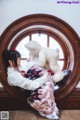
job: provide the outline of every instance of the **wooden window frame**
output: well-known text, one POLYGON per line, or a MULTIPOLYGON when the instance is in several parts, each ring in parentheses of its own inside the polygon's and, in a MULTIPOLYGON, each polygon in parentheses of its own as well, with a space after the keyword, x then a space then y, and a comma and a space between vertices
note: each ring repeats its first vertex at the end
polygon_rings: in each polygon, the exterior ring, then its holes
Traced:
MULTIPOLYGON (((32 34, 35 34, 40 32, 41 33, 48 35, 48 40, 50 36, 51 37, 57 41, 61 47, 63 51, 64 57, 63 59, 59 59, 59 61, 64 61, 64 65, 62 69, 62 70, 66 69, 68 64, 67 65, 68 58, 68 54, 69 54, 65 48, 66 48, 65 44, 63 43, 61 38, 59 38, 59 36, 55 33, 52 31, 46 30, 48 29, 34 28, 36 29, 31 29, 24 32, 17 37, 16 37, 14 42, 13 43, 10 47, 11 49, 15 49, 19 43, 22 39, 28 36, 32 36, 32 34)), ((47 46, 49 46, 48 44, 47 46)), ((31 37, 30 38, 31 40, 31 37)), ((49 42, 48 43, 49 45, 49 42)))
MULTIPOLYGON (((68 41, 71 46, 71 49, 67 51, 70 57, 70 62, 68 67, 69 69, 70 65, 73 65, 72 71, 70 76, 65 84, 59 89, 55 91, 55 94, 56 100, 62 99, 71 93, 77 84, 79 80, 80 76, 80 63, 79 65, 80 59, 80 44, 79 37, 76 32, 72 29, 72 27, 62 20, 54 16, 49 15, 45 14, 32 14, 34 15, 29 15, 21 18, 15 21, 7 27, 5 31, 2 34, 0 40, 1 38, 0 51, 0 56, 1 56, 4 49, 7 49, 9 44, 13 38, 15 36, 22 30, 26 28, 38 25, 40 26, 44 26, 44 25, 51 28, 56 30, 62 33, 67 39, 67 41, 64 39, 52 30, 51 31, 47 31, 50 29, 45 29, 46 32, 51 32, 49 33, 55 37, 58 37, 62 42, 63 40, 64 45, 63 46, 61 41, 61 43, 62 47, 68 45, 68 41), (70 55, 72 54, 74 55, 74 59, 72 62, 73 56, 70 55)), ((2 61, 2 57, 0 57, 0 74, 1 82, 4 87, 11 95, 16 97, 20 97, 20 95, 18 94, 22 93, 17 88, 9 86, 6 79, 6 76, 3 63, 2 61)), ((16 42, 19 42, 23 36, 24 35, 19 35, 21 36, 16 37, 16 42), (18 37, 20 37, 20 40, 17 41, 18 37)), ((64 51, 65 51, 64 54, 67 61, 67 56, 65 48, 64 51)), ((25 32, 30 32, 32 29, 33 28, 29 29, 25 32)), ((38 30, 38 28, 34 29, 37 30, 38 30)), ((24 33, 20 33, 25 35, 24 33)), ((14 44, 17 45, 17 43, 14 44)))

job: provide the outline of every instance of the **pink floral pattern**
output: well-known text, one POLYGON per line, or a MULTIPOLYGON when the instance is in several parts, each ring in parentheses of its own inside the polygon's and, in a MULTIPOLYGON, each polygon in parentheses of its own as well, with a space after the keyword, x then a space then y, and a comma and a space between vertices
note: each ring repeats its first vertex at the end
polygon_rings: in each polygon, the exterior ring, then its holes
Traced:
MULTIPOLYGON (((54 84, 51 78, 50 76, 50 78, 47 82, 37 89, 33 91, 30 91, 30 93, 27 99, 28 102, 31 107, 32 107, 39 112, 46 114, 50 114, 54 111, 55 107, 56 103, 55 105, 54 90, 54 84)), ((43 75, 44 69, 36 65, 32 66, 27 72, 26 77, 31 79, 34 80, 37 78, 41 77, 43 75)))

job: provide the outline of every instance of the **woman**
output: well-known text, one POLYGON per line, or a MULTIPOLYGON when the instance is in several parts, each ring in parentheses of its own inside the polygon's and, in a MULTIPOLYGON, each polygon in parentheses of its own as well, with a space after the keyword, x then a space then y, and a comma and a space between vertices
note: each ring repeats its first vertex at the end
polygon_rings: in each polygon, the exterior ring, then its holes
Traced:
POLYGON ((28 96, 27 100, 30 106, 31 106, 41 114, 41 115, 46 117, 50 119, 56 119, 60 118, 58 116, 58 109, 56 105, 55 100, 53 93, 53 90, 54 84, 51 77, 45 69, 40 67, 33 62, 34 61, 28 62, 27 69, 27 71, 25 77, 23 77, 19 69, 20 65, 20 60, 21 56, 19 52, 14 50, 5 50, 3 53, 3 59, 4 63, 7 73, 7 79, 9 84, 15 86, 17 86, 26 90, 30 90, 30 92, 28 96))
POLYGON ((20 53, 14 50, 5 50, 2 55, 3 59, 3 60, 5 67, 6 70, 8 83, 13 86, 17 86, 26 90, 34 90, 39 87, 44 83, 48 80, 47 79, 48 75, 46 74, 40 78, 39 78, 34 81, 29 80, 31 79, 25 78, 21 75, 20 69, 19 71, 20 64, 20 60, 21 56, 20 53))

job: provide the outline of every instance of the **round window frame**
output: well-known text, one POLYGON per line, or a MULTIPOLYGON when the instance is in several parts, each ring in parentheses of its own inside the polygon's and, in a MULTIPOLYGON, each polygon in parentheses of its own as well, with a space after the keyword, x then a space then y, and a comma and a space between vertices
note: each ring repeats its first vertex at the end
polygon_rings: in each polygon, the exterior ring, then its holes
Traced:
MULTIPOLYGON (((10 42, 15 35, 18 34, 19 31, 23 30, 23 29, 33 25, 44 25, 52 27, 61 32, 66 36, 69 41, 73 51, 74 58, 74 62, 73 69, 70 76, 69 77, 65 85, 64 85, 59 89, 55 91, 55 94, 56 100, 62 99, 72 92, 72 91, 75 87, 79 80, 80 76, 79 71, 80 73, 80 63, 79 65, 80 57, 80 46, 79 37, 76 32, 75 32, 71 26, 62 20, 54 16, 45 14, 35 14, 31 15, 25 16, 15 21, 8 26, 2 34, 1 37, 0 51, 0 55, 2 55, 3 50, 7 48, 10 42)), ((20 92, 17 88, 9 86, 6 79, 6 76, 3 63, 2 60, 2 56, 0 59, 0 69, 1 73, 0 71, 0 76, 2 80, 1 82, 4 88, 12 95, 16 97, 18 97, 18 96, 20 92)), ((70 62, 72 62, 71 59, 70 62)))
MULTIPOLYGON (((64 64, 62 70, 66 69, 67 68, 68 69, 67 63, 68 59, 68 55, 66 54, 68 54, 66 48, 65 50, 66 47, 64 43, 60 41, 63 41, 57 34, 52 31, 46 30, 48 29, 35 28, 36 29, 31 29, 24 32, 16 37, 15 40, 11 45, 9 49, 15 49, 21 40, 30 35, 31 37, 32 34, 39 33, 47 34, 48 36, 54 38, 58 43, 58 45, 59 43, 61 47, 64 55, 64 59, 63 57, 64 61, 64 64)), ((33 40, 31 38, 30 36, 30 40, 33 40)))

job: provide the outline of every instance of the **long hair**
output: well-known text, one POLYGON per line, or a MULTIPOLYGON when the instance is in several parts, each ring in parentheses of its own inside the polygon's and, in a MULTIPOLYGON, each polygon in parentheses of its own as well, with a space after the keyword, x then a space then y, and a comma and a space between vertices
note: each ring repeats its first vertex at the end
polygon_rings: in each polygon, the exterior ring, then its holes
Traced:
POLYGON ((20 57, 21 59, 21 55, 18 51, 14 50, 4 50, 2 54, 2 56, 3 62, 7 73, 7 68, 10 66, 9 61, 10 59, 13 63, 14 61, 15 67, 19 66, 17 64, 17 58, 20 57))

